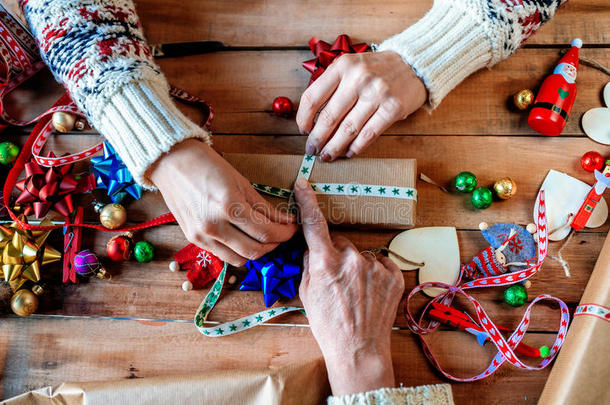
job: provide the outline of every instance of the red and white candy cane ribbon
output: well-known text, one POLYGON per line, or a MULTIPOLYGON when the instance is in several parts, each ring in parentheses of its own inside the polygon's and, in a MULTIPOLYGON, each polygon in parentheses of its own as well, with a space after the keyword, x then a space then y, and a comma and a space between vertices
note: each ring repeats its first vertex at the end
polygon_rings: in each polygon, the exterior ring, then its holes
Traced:
POLYGON ((491 375, 506 361, 516 367, 528 370, 539 370, 547 366, 554 358, 563 344, 569 323, 569 313, 567 305, 559 299, 548 295, 539 295, 528 305, 521 321, 515 330, 508 339, 504 338, 496 326, 476 299, 469 295, 465 290, 476 288, 512 285, 532 277, 540 268, 547 255, 548 247, 546 211, 544 190, 541 190, 537 222, 538 230, 538 259, 536 264, 524 270, 512 273, 478 279, 459 285, 463 272, 455 286, 436 282, 431 282, 418 285, 410 292, 405 305, 405 314, 408 325, 412 331, 420 336, 424 352, 431 363, 447 378, 459 382, 470 382, 480 380, 491 375), (432 352, 423 335, 428 334, 437 329, 440 324, 435 321, 429 322, 427 327, 423 325, 425 314, 431 306, 431 302, 440 302, 449 306, 457 293, 466 297, 475 309, 475 313, 479 323, 487 333, 498 352, 486 370, 476 376, 467 378, 456 377, 444 371, 432 352), (535 366, 529 366, 521 361, 515 354, 514 349, 524 337, 530 322, 530 315, 532 307, 542 301, 554 301, 559 305, 561 316, 557 336, 548 356, 535 366), (410 312, 409 305, 410 299, 419 292, 430 287, 447 289, 446 292, 434 298, 425 308, 418 323, 410 312))
POLYGON ((39 52, 34 39, 21 23, 0 5, 0 57, 2 61, 0 82, 3 84, 0 90, 0 119, 5 124, 11 124, 17 126, 23 126, 35 122, 39 117, 29 121, 21 121, 14 118, 9 115, 4 107, 4 100, 5 96, 35 74, 45 67, 45 63, 41 60, 39 52))
POLYGON ((588 304, 582 304, 577 307, 574 314, 574 317, 583 315, 587 315, 599 318, 606 321, 606 322, 610 322, 610 308, 602 305, 590 303, 588 304))
MULTIPOLYGON (((91 157, 103 149, 103 143, 99 143, 77 153, 51 158, 40 154, 44 146, 54 129, 50 118, 44 126, 37 131, 33 131, 37 134, 32 149, 32 154, 34 158, 40 165, 50 167, 63 165, 73 163, 87 159, 91 157)), ((182 90, 171 86, 170 93, 173 97, 190 104, 194 104, 201 108, 205 117, 201 125, 209 129, 214 116, 213 110, 207 102, 182 90)), ((83 114, 77 107, 69 97, 68 102, 60 103, 39 116, 39 120, 43 118, 52 116, 54 112, 60 111, 67 112, 85 118, 83 114)), ((60 100, 65 100, 63 96, 60 100)))

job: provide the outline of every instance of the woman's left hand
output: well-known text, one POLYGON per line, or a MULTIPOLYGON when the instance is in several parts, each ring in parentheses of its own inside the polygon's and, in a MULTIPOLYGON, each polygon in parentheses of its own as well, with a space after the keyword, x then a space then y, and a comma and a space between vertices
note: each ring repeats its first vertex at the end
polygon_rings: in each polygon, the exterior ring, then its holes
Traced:
POLYGON ((423 105, 427 98, 427 91, 423 83, 397 53, 389 51, 355 54, 345 54, 332 63, 327 69, 302 95, 296 119, 300 131, 309 135, 306 148, 307 154, 319 154, 323 161, 331 161, 344 154, 349 157, 360 153, 395 122, 404 119, 423 105), (314 118, 319 111, 319 117, 314 118))

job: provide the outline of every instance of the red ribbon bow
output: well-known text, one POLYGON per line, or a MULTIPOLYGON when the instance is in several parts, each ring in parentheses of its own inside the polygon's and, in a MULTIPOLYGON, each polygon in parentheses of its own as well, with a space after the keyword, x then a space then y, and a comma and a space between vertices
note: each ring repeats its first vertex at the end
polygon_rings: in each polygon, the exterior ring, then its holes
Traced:
POLYGON ((362 43, 352 45, 350 37, 344 34, 340 34, 332 45, 324 41, 320 40, 315 36, 310 39, 309 46, 315 58, 302 63, 303 67, 312 73, 311 79, 309 84, 313 83, 328 67, 335 59, 346 53, 361 53, 366 52, 369 48, 368 44, 362 43))
MULTIPOLYGON (((34 160, 30 160, 25 166, 26 177, 15 185, 21 192, 15 203, 24 207, 24 215, 35 214, 36 218, 43 218, 51 208, 67 218, 74 209, 72 193, 83 193, 91 190, 94 184, 90 175, 79 179, 72 172, 73 164, 51 167, 43 167, 34 160)), ((48 157, 56 157, 51 151, 48 157)))

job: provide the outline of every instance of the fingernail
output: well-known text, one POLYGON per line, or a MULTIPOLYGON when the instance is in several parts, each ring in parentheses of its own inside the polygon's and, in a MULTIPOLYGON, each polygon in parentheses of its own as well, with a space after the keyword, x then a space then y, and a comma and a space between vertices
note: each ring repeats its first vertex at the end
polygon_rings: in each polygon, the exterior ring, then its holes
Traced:
POLYGON ((350 158, 354 156, 354 154, 350 149, 348 152, 347 150, 346 157, 346 158, 350 158))
POLYGON ((320 156, 321 160, 325 162, 329 162, 332 161, 332 156, 326 152, 322 152, 320 156))
POLYGON ((304 130, 303 130, 299 127, 298 126, 298 131, 301 135, 305 135, 306 134, 304 130))
POLYGON ((316 147, 308 141, 306 144, 306 153, 309 155, 315 155, 317 151, 316 152, 316 147))
POLYGON ((307 186, 307 182, 304 177, 298 176, 296 181, 295 184, 295 188, 298 189, 305 189, 307 186))

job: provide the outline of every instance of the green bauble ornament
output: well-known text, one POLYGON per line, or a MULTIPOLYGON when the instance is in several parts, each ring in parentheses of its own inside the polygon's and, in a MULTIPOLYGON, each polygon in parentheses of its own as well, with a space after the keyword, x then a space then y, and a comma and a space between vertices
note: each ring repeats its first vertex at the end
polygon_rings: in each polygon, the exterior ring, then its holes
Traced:
POLYGON ((471 192, 476 188, 477 182, 476 176, 473 173, 466 171, 458 173, 454 180, 454 186, 456 190, 460 192, 467 193, 471 192))
POLYGON ((478 209, 485 209, 491 206, 493 199, 493 195, 490 189, 483 187, 477 187, 472 193, 471 198, 471 202, 474 207, 478 209))
POLYGON ((155 253, 154 246, 150 242, 144 241, 140 241, 135 244, 133 252, 134 257, 138 262, 145 263, 152 261, 154 257, 155 253))
POLYGON ((516 284, 504 290, 504 299, 506 303, 514 307, 519 307, 525 304, 527 297, 527 292, 525 288, 522 284, 516 284))
POLYGON ((18 146, 10 142, 8 141, 0 143, 0 164, 8 165, 13 163, 17 158, 19 154, 20 150, 18 146))

